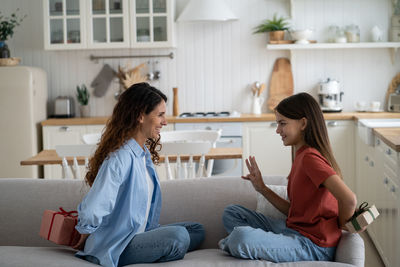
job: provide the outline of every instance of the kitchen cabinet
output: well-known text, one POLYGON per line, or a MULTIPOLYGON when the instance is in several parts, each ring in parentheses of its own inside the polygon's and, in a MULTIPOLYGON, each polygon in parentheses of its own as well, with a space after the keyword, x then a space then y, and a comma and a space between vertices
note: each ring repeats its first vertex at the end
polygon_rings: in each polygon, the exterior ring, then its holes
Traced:
MULTIPOLYGON (((264 122, 260 123, 244 123, 243 144, 243 159, 251 155, 256 157, 258 164, 263 175, 288 175, 291 168, 291 148, 284 146, 280 137, 276 132, 277 122, 264 122)), ((354 124, 352 120, 330 120, 326 122, 328 133, 332 146, 334 155, 343 173, 344 180, 351 189, 355 191, 354 151, 353 146, 354 124)), ((244 173, 249 172, 244 165, 244 173)))
POLYGON ((126 48, 162 48, 174 46, 174 0, 93 0, 89 1, 81 0, 43 0, 44 5, 44 42, 46 50, 87 49, 126 48))
POLYGON ((86 47, 86 32, 85 5, 86 1, 80 0, 43 0, 44 16, 44 46, 46 50, 73 49, 82 49, 86 47))
POLYGON ((380 213, 378 219, 371 227, 373 234, 372 238, 383 260, 387 266, 399 266, 400 262, 400 258, 397 252, 397 249, 400 244, 400 237, 398 230, 400 226, 399 213, 399 182, 399 168, 398 153, 385 144, 381 139, 376 138, 375 143, 375 156, 379 167, 374 175, 376 184, 372 185, 375 189, 375 203, 380 213))
POLYGON ((399 209, 400 205, 399 198, 399 172, 400 168, 399 159, 399 153, 395 151, 388 146, 380 139, 376 137, 373 145, 366 144, 361 138, 356 135, 356 152, 357 196, 359 202, 366 201, 371 205, 375 204, 380 214, 376 221, 367 228, 367 232, 373 241, 380 255, 386 266, 400 266, 400 258, 397 249, 400 244, 400 235, 398 230, 400 226, 399 209))
POLYGON ((355 159, 354 144, 354 130, 355 128, 353 120, 327 120, 326 123, 328 134, 331 144, 334 156, 340 167, 342 172, 343 179, 354 193, 356 189, 355 180, 355 172, 354 163, 355 159))
POLYGON ((130 0, 132 17, 130 17, 131 33, 131 41, 132 47, 143 48, 149 48, 172 47, 174 46, 174 1, 170 0, 130 0))
MULTIPOLYGON (((292 160, 291 159, 291 147, 284 146, 280 136, 276 132, 277 122, 251 122, 247 123, 243 123, 243 160, 251 156, 255 156, 262 175, 282 175, 287 176, 290 172, 292 160)), ((246 165, 243 163, 243 173, 247 175, 248 171, 246 165)))
POLYGON ((88 41, 87 48, 124 48, 129 47, 129 11, 128 0, 112 0, 108 1, 104 0, 94 0, 90 1, 86 1, 86 11, 87 25, 88 41))

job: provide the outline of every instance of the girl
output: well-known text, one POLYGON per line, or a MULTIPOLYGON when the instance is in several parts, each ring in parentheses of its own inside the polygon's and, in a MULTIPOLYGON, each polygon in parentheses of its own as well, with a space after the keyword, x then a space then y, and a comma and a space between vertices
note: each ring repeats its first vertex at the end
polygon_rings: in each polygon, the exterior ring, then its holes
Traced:
POLYGON ((186 252, 197 248, 204 239, 204 231, 203 226, 197 223, 180 223, 164 226, 158 224, 161 207, 161 194, 159 182, 153 163, 158 163, 159 157, 156 149, 159 145, 161 127, 168 125, 165 117, 167 97, 160 91, 146 83, 140 83, 132 86, 121 95, 113 111, 112 117, 108 122, 97 149, 89 164, 89 169, 84 180, 92 187, 78 207, 78 223, 76 228, 81 234, 81 238, 74 248, 81 250, 76 256, 97 264, 105 266, 118 266, 131 264, 169 261, 183 258, 186 252))
POLYGON ((279 210, 288 217, 286 221, 268 217, 238 205, 231 205, 226 208, 223 215, 223 224, 229 235, 219 242, 220 248, 239 258, 268 260, 274 262, 313 261, 330 261, 334 259, 336 247, 341 235, 341 230, 354 213, 356 206, 356 198, 354 193, 346 186, 341 177, 341 172, 332 152, 322 112, 318 104, 313 97, 306 93, 299 93, 281 101, 275 109, 276 120, 278 124, 276 132, 280 135, 285 146, 292 146, 295 152, 295 156, 289 176, 287 190, 290 202, 281 198, 265 185, 255 159, 251 156, 245 161, 250 174, 241 177, 250 181, 256 191, 260 193, 279 210))

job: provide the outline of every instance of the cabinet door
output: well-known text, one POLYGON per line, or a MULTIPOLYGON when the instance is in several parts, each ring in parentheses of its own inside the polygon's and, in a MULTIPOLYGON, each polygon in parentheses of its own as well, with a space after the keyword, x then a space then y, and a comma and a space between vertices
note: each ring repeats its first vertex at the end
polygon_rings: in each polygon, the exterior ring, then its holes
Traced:
MULTIPOLYGON (((86 130, 85 126, 44 126, 43 129, 43 149, 55 149, 55 145, 83 144, 82 135, 85 134, 86 130)), ((61 165, 44 165, 44 179, 58 179, 62 178, 62 170, 61 165)))
POLYGON ((88 34, 88 48, 129 48, 129 13, 128 0, 87 0, 88 34))
MULTIPOLYGON (((262 175, 279 175, 286 176, 290 173, 291 165, 291 147, 284 146, 280 137, 276 132, 277 122, 268 122, 264 123, 244 123, 243 142, 243 160, 251 156, 255 156, 262 175)), ((243 173, 247 175, 248 171, 246 165, 243 163, 243 173)))
POLYGON ((130 0, 131 8, 130 7, 131 15, 131 41, 132 47, 137 48, 174 47, 174 41, 173 31, 174 23, 174 0, 130 0))
POLYGON ((332 148, 334 156, 340 167, 342 172, 345 183, 355 192, 355 173, 354 162, 355 158, 354 145, 354 125, 353 121, 335 121, 331 120, 326 122, 328 133, 332 148))
POLYGON ((81 49, 86 47, 85 2, 84 0, 43 0, 44 5, 44 45, 46 50, 77 49, 81 49))

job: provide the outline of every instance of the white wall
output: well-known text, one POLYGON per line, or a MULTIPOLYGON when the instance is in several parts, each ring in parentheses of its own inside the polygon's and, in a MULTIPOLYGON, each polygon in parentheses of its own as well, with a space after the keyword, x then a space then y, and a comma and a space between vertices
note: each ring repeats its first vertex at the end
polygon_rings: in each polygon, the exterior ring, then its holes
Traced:
MULTIPOLYGON (((251 96, 249 85, 255 81, 269 83, 272 67, 276 57, 290 57, 289 51, 271 51, 265 49, 266 41, 266 34, 252 35, 252 29, 264 19, 271 18, 274 13, 289 17, 289 0, 225 0, 239 18, 238 21, 223 23, 192 23, 176 25, 177 47, 173 49, 128 49, 106 50, 54 51, 43 51, 43 9, 41 0, 1 0, 0 12, 8 15, 18 7, 21 14, 29 15, 22 24, 17 28, 13 39, 8 41, 12 56, 21 57, 23 65, 37 66, 46 70, 48 74, 49 95, 50 101, 59 95, 75 95, 76 85, 83 83, 89 85, 101 68, 106 62, 116 69, 127 64, 134 66, 146 61, 142 59, 102 60, 97 64, 89 60, 89 55, 122 55, 167 54, 172 51, 175 55, 174 59, 160 59, 159 67, 162 77, 160 81, 152 83, 172 99, 172 87, 179 87, 180 112, 236 110, 242 112, 250 112, 251 96)), ((316 83, 328 77, 334 78, 342 82, 344 93, 344 107, 346 111, 352 110, 354 101, 362 99, 368 101, 376 100, 384 101, 385 93, 392 78, 400 69, 400 56, 397 52, 395 65, 391 63, 389 49, 341 49, 331 50, 297 51, 292 54, 292 67, 294 78, 295 92, 306 91, 316 96, 316 83)), ((369 32, 373 25, 377 25, 384 30, 384 36, 387 41, 391 15, 393 9, 390 0, 294 0, 294 12, 293 25, 297 28, 309 27, 315 30, 314 39, 323 42, 326 37, 326 28, 332 24, 343 26, 353 23, 361 27, 361 41, 369 41, 369 32)), ((113 94, 119 90, 117 79, 109 89, 105 97, 99 98, 91 97, 92 116, 110 115, 115 102, 113 94)), ((176 0, 177 15, 189 0, 176 0)), ((167 112, 172 113, 171 102, 167 112)))

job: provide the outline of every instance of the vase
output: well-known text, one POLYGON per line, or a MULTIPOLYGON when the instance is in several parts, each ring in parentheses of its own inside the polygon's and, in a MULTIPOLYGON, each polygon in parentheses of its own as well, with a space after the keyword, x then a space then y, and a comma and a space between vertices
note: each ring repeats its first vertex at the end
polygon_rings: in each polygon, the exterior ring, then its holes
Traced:
POLYGON ((81 105, 80 107, 80 111, 81 117, 90 117, 90 106, 88 105, 81 105))
POLYGON ((5 41, 0 41, 0 58, 9 58, 10 56, 10 51, 7 44, 6 45, 5 41))

